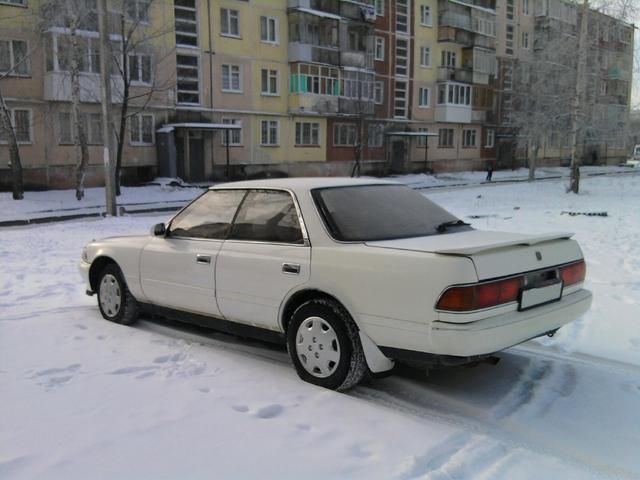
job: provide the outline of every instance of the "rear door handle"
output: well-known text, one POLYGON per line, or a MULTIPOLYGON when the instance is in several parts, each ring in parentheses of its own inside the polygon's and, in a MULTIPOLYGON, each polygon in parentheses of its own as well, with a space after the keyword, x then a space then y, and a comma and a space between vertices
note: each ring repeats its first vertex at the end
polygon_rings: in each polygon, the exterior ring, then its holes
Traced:
POLYGON ((300 266, 299 264, 287 263, 283 263, 282 266, 282 272, 288 274, 299 274, 300 272, 300 266))
POLYGON ((209 255, 197 254, 196 257, 196 262, 200 264, 210 264, 211 262, 211 256, 209 255))

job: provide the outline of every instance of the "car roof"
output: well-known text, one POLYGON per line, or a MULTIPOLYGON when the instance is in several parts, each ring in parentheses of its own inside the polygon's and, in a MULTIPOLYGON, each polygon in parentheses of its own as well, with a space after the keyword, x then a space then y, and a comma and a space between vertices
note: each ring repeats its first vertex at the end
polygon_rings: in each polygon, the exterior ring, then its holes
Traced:
POLYGON ((267 188, 287 189, 296 192, 302 192, 320 188, 340 187, 349 186, 380 185, 397 185, 396 182, 371 178, 328 177, 312 177, 304 178, 299 177, 295 178, 287 178, 256 180, 243 181, 224 183, 211 187, 211 189, 232 188, 250 188, 254 189, 267 188))

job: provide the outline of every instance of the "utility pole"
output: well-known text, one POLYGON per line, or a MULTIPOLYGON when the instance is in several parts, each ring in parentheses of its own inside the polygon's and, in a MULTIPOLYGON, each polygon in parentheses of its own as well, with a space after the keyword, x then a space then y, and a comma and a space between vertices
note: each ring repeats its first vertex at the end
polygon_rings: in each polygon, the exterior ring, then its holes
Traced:
POLYGON ((569 190, 575 194, 579 193, 580 173, 580 159, 578 156, 578 143, 579 117, 581 110, 584 106, 584 99, 586 79, 586 75, 588 28, 590 7, 589 6, 589 0, 583 0, 578 46, 578 60, 575 93, 573 100, 571 121, 572 125, 571 132, 571 177, 569 190))
POLYGON ((117 216, 115 188, 115 173, 113 157, 113 151, 114 140, 111 127, 112 123, 111 100, 111 50, 109 36, 107 0, 99 0, 98 11, 100 42, 101 95, 102 99, 102 110, 103 156, 105 175, 106 213, 111 216, 117 216))

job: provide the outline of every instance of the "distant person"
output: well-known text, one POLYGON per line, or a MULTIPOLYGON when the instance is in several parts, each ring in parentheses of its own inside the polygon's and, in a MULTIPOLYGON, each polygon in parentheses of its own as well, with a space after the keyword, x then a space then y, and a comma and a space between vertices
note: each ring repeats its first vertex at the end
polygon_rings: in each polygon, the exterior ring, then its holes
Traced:
POLYGON ((493 168, 492 162, 488 162, 487 167, 487 172, 486 181, 488 182, 492 182, 493 168))

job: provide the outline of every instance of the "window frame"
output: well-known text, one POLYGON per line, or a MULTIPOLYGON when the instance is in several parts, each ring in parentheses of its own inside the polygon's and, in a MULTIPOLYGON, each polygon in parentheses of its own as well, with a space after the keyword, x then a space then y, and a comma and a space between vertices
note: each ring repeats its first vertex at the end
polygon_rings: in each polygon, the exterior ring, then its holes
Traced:
MULTIPOLYGON (((12 127, 16 136, 17 141, 19 145, 34 145, 33 119, 33 109, 26 107, 15 107, 9 109, 11 113, 11 117, 12 127), (28 130, 29 136, 29 140, 19 140, 18 138, 16 127, 15 112, 16 110, 28 112, 29 120, 28 124, 29 128, 28 130)), ((3 140, 0 136, 0 144, 4 145, 8 144, 8 140, 3 140)))
POLYGON ((129 123, 129 142, 131 146, 151 146, 155 145, 155 133, 154 129, 155 123, 155 117, 153 113, 139 113, 132 116, 129 123), (144 117, 151 117, 151 136, 152 138, 150 143, 143 141, 144 117), (137 118, 139 130, 139 139, 134 140, 132 136, 133 132, 132 128, 133 126, 133 118, 137 118))
POLYGON ((238 64, 232 64, 226 63, 221 65, 221 82, 220 86, 223 93, 243 93, 243 72, 242 65, 238 64), (238 89, 233 88, 233 67, 237 67, 238 81, 238 89), (227 69, 227 74, 228 88, 225 88, 225 66, 227 69))
POLYGON ((199 46, 198 4, 198 2, 194 0, 194 7, 188 7, 181 5, 174 5, 174 35, 176 43, 176 47, 181 48, 188 48, 197 49, 199 46), (175 27, 176 15, 175 11, 194 12, 195 20, 184 18, 179 18, 179 21, 185 24, 195 25, 195 33, 184 30, 177 30, 175 27), (178 35, 194 39, 194 44, 186 43, 182 43, 178 41, 178 35))
POLYGON ((28 78, 32 76, 31 66, 31 58, 29 58, 29 40, 16 39, 0 38, 0 41, 8 43, 9 47, 9 70, 5 71, 0 70, 0 73, 5 74, 11 77, 17 77, 28 78), (27 73, 19 73, 16 69, 17 64, 16 64, 14 44, 14 43, 18 42, 23 42, 26 46, 27 59, 23 61, 26 66, 27 73))
POLYGON ((280 96, 280 88, 279 70, 270 68, 260 68, 260 76, 261 96, 270 96, 275 97, 280 96), (267 86, 268 90, 266 91, 263 90, 263 78, 264 72, 266 72, 267 86), (275 91, 270 91, 271 81, 275 78, 275 91), (275 71, 275 76, 271 74, 275 71))
POLYGON ((220 36, 238 39, 242 38, 241 35, 241 24, 240 26, 241 18, 240 11, 237 9, 222 7, 220 7, 220 36), (235 12, 235 16, 237 20, 237 33, 231 32, 231 27, 232 23, 231 20, 232 16, 231 12, 235 12), (223 22, 223 12, 227 11, 226 26, 223 22), (224 32, 223 26, 225 26, 228 31, 224 32))
POLYGON ((200 56, 197 54, 190 54, 178 53, 176 56, 176 69, 182 68, 184 69, 196 71, 196 78, 190 78, 182 77, 191 82, 196 81, 198 89, 197 92, 193 90, 187 90, 183 89, 181 91, 179 85, 180 83, 180 77, 176 72, 176 101, 177 105, 200 105, 201 95, 200 86, 201 88, 201 69, 200 56), (183 64, 181 67, 178 63, 178 57, 187 57, 196 59, 196 66, 183 64), (197 102, 188 102, 180 101, 180 93, 192 95, 197 95, 197 102))
POLYGON ((495 130, 493 129, 487 129, 485 135, 485 142, 484 148, 494 148, 495 146, 495 130), (491 139, 490 143, 489 139, 491 139))
POLYGON ((294 135, 294 147, 319 147, 321 143, 321 131, 320 122, 308 121, 296 121, 294 126, 295 130, 294 135), (309 125, 309 142, 307 143, 304 142, 304 131, 305 125, 309 125), (314 133, 314 129, 315 131, 316 142, 314 144, 314 133))
POLYGON ((271 16, 265 15, 259 15, 259 26, 260 42, 265 44, 274 45, 278 45, 280 40, 279 29, 279 21, 278 17, 271 16), (266 35, 267 39, 262 39, 262 21, 263 17, 265 19, 266 31, 266 35), (269 27, 271 20, 273 23, 273 32, 274 40, 269 40, 270 27, 269 27))
MULTIPOLYGON (((229 137, 230 141, 228 147, 236 147, 243 146, 243 136, 242 119, 233 117, 222 117, 220 121, 223 124, 234 125, 238 125, 242 128, 238 129, 229 129, 229 137), (238 132, 239 138, 238 142, 233 141, 233 136, 235 132, 238 132)), ((221 134, 221 146, 227 147, 226 138, 226 130, 223 130, 221 134)))
POLYGON ((342 122, 335 122, 333 128, 333 147, 348 147, 350 148, 356 146, 358 143, 358 132, 356 123, 342 122), (340 136, 338 130, 342 129, 347 127, 348 131, 346 133, 347 138, 347 142, 349 142, 349 138, 351 135, 351 131, 353 128, 353 143, 337 143, 340 136))
POLYGON ((253 188, 222 187, 212 189, 207 191, 225 191, 234 190, 244 191, 245 193, 237 208, 231 223, 231 227, 224 241, 242 243, 260 244, 267 245, 285 245, 289 247, 293 246, 298 247, 310 247, 311 245, 305 223, 299 203, 295 193, 291 190, 286 188, 277 188, 273 187, 253 188), (289 194, 293 202, 296 211, 298 223, 302 234, 303 243, 263 241, 257 240, 249 240, 231 239, 229 237, 239 213, 249 193, 256 191, 269 191, 284 192, 289 194))
POLYGON ((260 147, 280 147, 280 120, 276 120, 260 119, 260 132, 259 130, 260 137, 260 147), (276 132, 276 139, 275 143, 270 142, 270 133, 274 123, 275 124, 276 132), (264 123, 267 123, 267 143, 263 142, 264 139, 263 134, 263 127, 264 123))
POLYGON ((473 149, 478 147, 477 136, 477 129, 473 128, 465 128, 462 132, 462 148, 473 149), (469 142, 472 140, 474 142, 469 142))
POLYGON ((420 22, 421 26, 428 27, 433 27, 433 17, 431 9, 431 5, 422 4, 420 7, 420 22), (428 12, 427 19, 428 17, 428 22, 425 22, 425 12, 428 12))
POLYGON ((125 5, 124 12, 127 21, 143 25, 150 25, 150 17, 149 12, 152 4, 152 0, 128 0, 128 4, 125 5), (135 19, 128 14, 130 13, 127 7, 131 6, 129 5, 134 5, 136 14, 135 19), (140 4, 146 4, 145 18, 141 18, 140 15, 141 10, 140 8, 140 4))
POLYGON ((386 41, 385 37, 381 36, 375 36, 374 43, 374 61, 385 61, 386 45, 386 41), (380 46, 381 55, 378 54, 380 46))
POLYGON ((446 127, 444 128, 439 128, 438 147, 439 148, 451 149, 455 147, 455 129, 446 127), (448 142, 443 142, 443 132, 445 138, 448 142))
POLYGON ((431 47, 423 46, 421 46, 419 51, 420 53, 420 67, 423 68, 431 68, 432 66, 431 57, 431 47), (428 59, 428 62, 425 62, 425 55, 428 59))
POLYGON ((129 80, 131 85, 142 86, 148 86, 152 85, 154 80, 153 69, 153 55, 145 53, 129 53, 127 56, 129 80), (147 82, 143 80, 143 73, 142 58, 147 56, 149 59, 149 81, 147 82), (138 79, 131 78, 131 70, 130 57, 137 57, 137 69, 138 79))
POLYGON ((419 87, 418 92, 418 107, 421 108, 425 109, 430 108, 431 92, 429 87, 419 87), (423 102, 424 98, 423 97, 423 92, 426 92, 426 103, 423 102))

